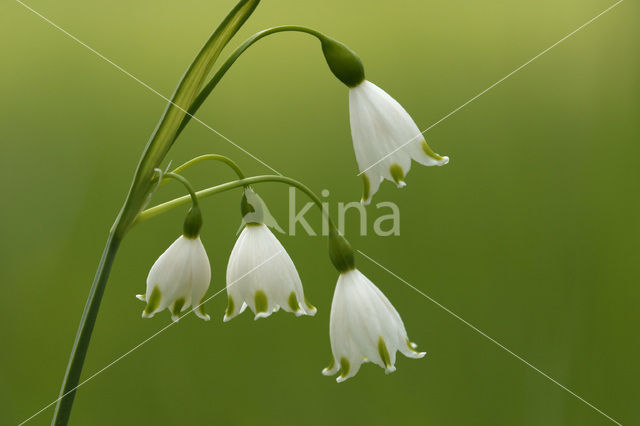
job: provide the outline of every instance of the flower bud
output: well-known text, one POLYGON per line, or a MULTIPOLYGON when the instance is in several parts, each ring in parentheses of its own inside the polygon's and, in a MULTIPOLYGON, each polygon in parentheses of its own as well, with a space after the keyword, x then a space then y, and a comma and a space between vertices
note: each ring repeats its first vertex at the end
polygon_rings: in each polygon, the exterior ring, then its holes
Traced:
POLYGON ((354 252, 348 241, 334 229, 331 229, 329 236, 329 256, 335 268, 340 272, 346 272, 354 269, 355 265, 354 252))
POLYGON ((189 210, 185 218, 183 226, 183 235, 190 239, 194 239, 198 237, 202 226, 202 216, 198 205, 193 205, 189 210))
POLYGON ((364 81, 365 77, 364 68, 362 63, 358 55, 345 45, 338 41, 325 36, 321 41, 322 49, 324 55, 327 63, 330 69, 335 76, 348 87, 353 87, 357 86, 364 81))

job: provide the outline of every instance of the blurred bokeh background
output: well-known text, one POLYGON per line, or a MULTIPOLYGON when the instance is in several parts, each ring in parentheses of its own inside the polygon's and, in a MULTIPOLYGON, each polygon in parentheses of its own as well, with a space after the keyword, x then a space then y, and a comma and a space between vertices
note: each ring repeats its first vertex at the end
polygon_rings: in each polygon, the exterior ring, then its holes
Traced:
MULTIPOLYGON (((356 236, 358 215, 348 216, 348 233, 354 245, 623 424, 640 423, 639 263, 640 215, 640 65, 638 4, 628 0, 427 133, 427 139, 435 151, 452 158, 445 168, 413 167, 404 191, 384 183, 368 210, 370 236, 356 236), (401 209, 401 236, 379 237, 371 232, 378 201, 395 201, 401 209)), ((298 318, 284 312, 256 322, 248 312, 223 325, 224 294, 205 306, 214 319, 207 324, 190 315, 86 384, 78 392, 70 423, 76 425, 153 424, 304 425, 605 425, 611 422, 361 256, 358 265, 390 298, 402 315, 410 335, 429 355, 420 361, 399 358, 397 372, 386 377, 380 368, 366 364, 355 378, 339 385, 319 373, 330 359, 328 328, 330 304, 336 276, 326 254, 326 241, 298 230, 298 236, 279 236, 299 269, 308 297, 320 310, 315 318, 298 318)), ((2 199, 0 214, 0 424, 17 424, 56 398, 77 325, 108 230, 122 202, 141 151, 166 102, 12 0, 0 3, 0 96, 0 180, 2 199)), ((362 56, 368 77, 398 99, 424 129, 612 4, 605 0, 465 1, 264 1, 230 46, 265 27, 283 24, 309 25, 347 43, 362 56)), ((280 171, 303 181, 316 191, 328 188, 330 206, 359 199, 361 189, 350 139, 346 90, 328 71, 315 40, 302 34, 279 34, 261 42, 240 59, 198 115, 205 122, 280 171)), ((30 0, 29 5, 167 97, 201 45, 235 2, 231 1, 163 0, 92 2, 30 0)), ((120 249, 104 299, 84 371, 86 378, 170 322, 166 313, 144 321, 135 294, 143 291, 148 268, 179 233, 184 210, 178 209, 133 228, 120 249)), ((214 268, 210 294, 224 287, 225 268, 239 222, 239 191, 205 200, 203 237, 214 268)), ((199 154, 214 152, 232 156, 252 175, 270 171, 194 121, 167 158, 177 164, 199 154)), ((287 189, 271 184, 257 187, 278 221, 287 225, 287 189)), ((234 178, 224 167, 206 163, 187 174, 200 188, 234 178)), ((178 185, 168 185, 154 200, 161 201, 182 193, 178 185)), ((49 409, 28 424, 48 425, 53 409, 49 409)), ((317 226, 317 212, 306 215, 317 226)))

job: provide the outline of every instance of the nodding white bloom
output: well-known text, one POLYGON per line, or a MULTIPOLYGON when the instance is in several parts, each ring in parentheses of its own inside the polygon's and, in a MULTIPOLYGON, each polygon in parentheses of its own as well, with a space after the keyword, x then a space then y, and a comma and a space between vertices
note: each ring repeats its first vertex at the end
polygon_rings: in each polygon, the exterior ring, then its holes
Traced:
POLYGON ((305 315, 315 315, 317 309, 309 304, 305 298, 300 277, 291 259, 281 244, 265 224, 261 223, 249 223, 244 228, 235 244, 229 259, 226 276, 228 300, 228 304, 224 317, 225 322, 243 312, 248 305, 254 313, 255 319, 267 317, 281 308, 288 312, 294 312, 296 316, 305 315))
POLYGON ((438 155, 429 147, 415 122, 401 105, 381 88, 365 79, 357 85, 349 88, 350 123, 354 149, 358 165, 364 181, 362 202, 368 205, 384 179, 395 182, 399 188, 406 186, 405 177, 410 169, 412 159, 426 166, 440 166, 448 163, 449 158, 438 155))
POLYGON ((210 320, 209 315, 205 314, 200 304, 209 286, 211 277, 211 270, 207 254, 198 235, 192 238, 182 235, 158 258, 152 267, 147 278, 146 294, 135 296, 148 304, 142 314, 142 318, 151 318, 158 312, 166 308, 170 309, 172 321, 178 321, 180 312, 187 310, 192 306, 197 307, 194 311, 196 315, 205 320, 210 320))
POLYGON ((355 268, 340 274, 334 294, 330 317, 330 336, 333 358, 329 366, 323 370, 323 375, 332 375, 340 371, 337 382, 341 382, 355 375, 363 362, 370 361, 385 369, 386 374, 395 371, 396 350, 411 358, 422 358, 426 352, 416 352, 417 345, 409 340, 403 323, 397 311, 382 292, 365 276, 355 268))

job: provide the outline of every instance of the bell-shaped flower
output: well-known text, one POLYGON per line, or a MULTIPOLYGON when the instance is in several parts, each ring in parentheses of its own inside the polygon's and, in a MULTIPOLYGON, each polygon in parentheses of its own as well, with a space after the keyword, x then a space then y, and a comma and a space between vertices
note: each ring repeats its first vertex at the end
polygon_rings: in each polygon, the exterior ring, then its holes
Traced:
POLYGON ((341 382, 355 375, 363 362, 370 361, 385 369, 387 374, 395 370, 396 350, 411 358, 422 358, 426 353, 416 351, 417 345, 409 340, 400 315, 382 292, 365 276, 356 268, 340 274, 334 294, 330 317, 330 336, 333 358, 329 366, 323 370, 323 375, 332 375, 341 372, 336 381, 341 382))
POLYGON ((437 154, 429 147, 415 122, 401 105, 382 89, 365 79, 357 85, 349 88, 350 123, 354 149, 359 169, 364 181, 362 203, 368 204, 384 179, 395 182, 398 187, 405 187, 405 177, 410 169, 412 159, 426 166, 440 166, 448 163, 449 158, 437 154))
POLYGON ((309 304, 305 297, 300 277, 291 259, 279 241, 265 224, 253 222, 246 225, 237 240, 229 258, 226 275, 228 300, 228 304, 224 317, 224 322, 228 321, 243 311, 248 305, 255 315, 255 319, 266 317, 280 309, 300 315, 315 315, 317 309, 309 304))
POLYGON ((209 320, 210 316, 203 312, 201 302, 209 286, 211 277, 211 270, 207 254, 199 236, 188 237, 182 234, 156 261, 148 274, 147 281, 146 294, 135 296, 148 304, 142 314, 142 318, 149 318, 166 308, 170 310, 172 321, 178 321, 180 312, 187 310, 193 305, 195 314, 205 320, 209 320))

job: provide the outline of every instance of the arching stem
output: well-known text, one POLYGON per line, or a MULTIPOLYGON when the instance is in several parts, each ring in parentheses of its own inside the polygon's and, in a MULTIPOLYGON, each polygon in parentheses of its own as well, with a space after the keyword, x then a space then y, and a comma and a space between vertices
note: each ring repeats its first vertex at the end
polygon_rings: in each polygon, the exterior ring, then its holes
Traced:
POLYGON ((171 173, 179 174, 190 167, 204 161, 217 161, 223 163, 227 165, 232 169, 239 179, 244 179, 245 175, 240 168, 234 161, 227 157, 222 155, 216 154, 206 154, 194 158, 188 161, 174 169, 171 173))
POLYGON ((232 53, 220 67, 211 79, 201 91, 190 106, 177 131, 176 136, 177 137, 210 94, 235 61, 250 47, 256 42, 269 35, 282 32, 300 32, 309 34, 315 37, 321 41, 328 37, 320 32, 304 26, 287 25, 270 28, 259 32, 253 35, 248 39, 232 53))
MULTIPOLYGON (((229 182, 198 191, 195 194, 199 199, 228 191, 234 189, 265 182, 276 182, 283 183, 296 188, 307 195, 321 211, 326 218, 332 230, 337 230, 336 226, 323 207, 322 202, 318 196, 310 189, 307 186, 296 180, 285 176, 271 175, 260 175, 229 182)), ((183 196, 150 208, 140 213, 136 222, 139 223, 177 207, 188 203, 191 196, 183 196)))
POLYGON ((55 426, 66 426, 69 420, 77 387, 79 382, 97 316, 112 264, 120 242, 134 221, 145 202, 152 187, 155 169, 160 165, 174 142, 186 108, 193 103, 194 98, 199 91, 214 63, 226 45, 246 21, 258 4, 260 0, 240 0, 217 28, 195 58, 180 81, 157 126, 147 144, 135 172, 134 178, 123 206, 111 230, 82 314, 56 405, 51 424, 55 426))
POLYGON ((198 207, 198 197, 193 187, 187 179, 180 175, 174 172, 170 172, 163 175, 165 179, 173 179, 178 181, 183 184, 189 193, 187 197, 190 197, 194 207, 198 207))

